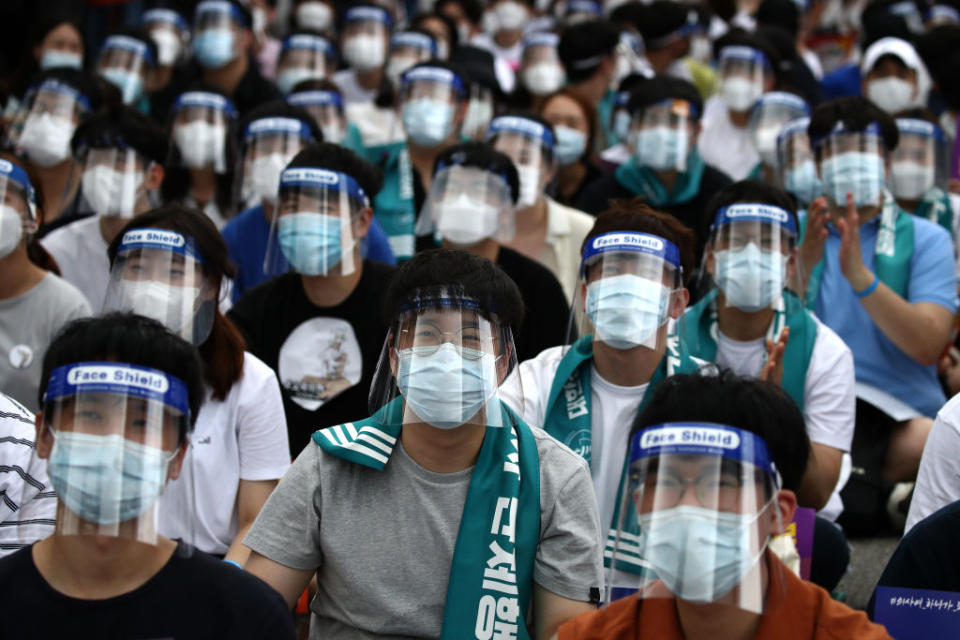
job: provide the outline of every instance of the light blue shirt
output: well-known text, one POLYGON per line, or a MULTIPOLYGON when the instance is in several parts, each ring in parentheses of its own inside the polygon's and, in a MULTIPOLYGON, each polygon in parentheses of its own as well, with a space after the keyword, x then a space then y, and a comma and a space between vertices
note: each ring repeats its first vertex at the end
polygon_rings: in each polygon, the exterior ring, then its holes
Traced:
MULTIPOLYGON (((883 334, 856 297, 851 286, 842 274, 839 259, 841 240, 839 232, 830 225, 825 247, 825 268, 816 305, 817 316, 844 340, 853 353, 857 381, 877 388, 888 393, 926 416, 933 417, 947 400, 938 381, 936 365, 924 366, 912 359, 883 334)), ((958 305, 952 243, 949 235, 941 226, 913 216, 915 249, 912 257, 907 299, 911 304, 923 302, 937 304, 955 313, 958 305)), ((875 271, 875 248, 880 216, 860 228, 861 247, 864 263, 871 271, 875 271)))

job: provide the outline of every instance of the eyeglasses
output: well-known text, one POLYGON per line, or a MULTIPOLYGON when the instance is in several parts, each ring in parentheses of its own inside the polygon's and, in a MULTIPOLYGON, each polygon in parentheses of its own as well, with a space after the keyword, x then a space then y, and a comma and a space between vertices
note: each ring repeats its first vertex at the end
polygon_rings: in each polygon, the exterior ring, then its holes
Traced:
POLYGON ((688 486, 693 485, 696 496, 701 506, 711 509, 729 512, 739 511, 743 482, 741 478, 733 474, 726 473, 719 476, 706 476, 690 479, 657 473, 649 473, 643 480, 642 489, 644 502, 659 509, 674 507, 680 502, 688 486))

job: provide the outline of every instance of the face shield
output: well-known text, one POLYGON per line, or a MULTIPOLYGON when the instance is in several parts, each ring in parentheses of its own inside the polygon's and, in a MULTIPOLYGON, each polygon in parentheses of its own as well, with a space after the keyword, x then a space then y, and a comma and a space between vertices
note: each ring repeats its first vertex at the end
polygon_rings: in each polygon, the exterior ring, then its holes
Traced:
POLYGON ((566 78, 564 69, 558 54, 559 35, 553 33, 546 32, 542 33, 533 33, 525 37, 523 45, 523 51, 521 59, 520 78, 525 88, 534 96, 543 96, 548 95, 558 90, 565 84, 566 78))
POLYGON ((333 44, 325 38, 309 34, 296 34, 287 37, 283 42, 277 66, 277 84, 282 93, 288 94, 298 83, 309 80, 323 80, 337 65, 337 55, 333 44))
POLYGON ((334 91, 320 90, 312 90, 288 94, 286 99, 288 103, 302 108, 310 114, 322 131, 324 141, 340 144, 346 136, 347 125, 342 98, 340 94, 334 91))
POLYGON ((642 39, 635 33, 628 31, 621 31, 618 44, 615 50, 616 69, 611 84, 610 88, 615 90, 625 78, 633 74, 643 75, 648 78, 653 77, 655 73, 645 56, 645 49, 642 39))
POLYGON ((158 8, 144 12, 142 21, 143 27, 150 35, 156 44, 157 48, 158 66, 169 67, 177 63, 188 49, 189 39, 189 27, 183 17, 174 10, 158 8))
POLYGON ((147 44, 135 38, 121 35, 112 35, 105 40, 97 63, 97 73, 120 90, 124 104, 129 105, 136 103, 143 93, 146 74, 157 64, 147 44))
POLYGON ((666 347, 668 321, 675 316, 680 323, 685 301, 679 250, 674 244, 660 237, 644 233, 623 231, 606 233, 590 239, 584 249, 579 281, 572 310, 571 337, 579 336, 581 340, 590 340, 595 347, 628 350, 640 347, 662 352, 666 347))
POLYGON ((937 26, 946 25, 960 25, 960 13, 952 6, 941 4, 934 4, 929 10, 927 20, 927 27, 929 31, 937 26))
POLYGON ((245 18, 233 4, 224 0, 205 0, 197 5, 194 16, 193 56, 199 65, 208 69, 222 68, 237 58, 240 53, 238 43, 241 25, 245 25, 245 18))
POLYGON ((461 78, 448 69, 437 67, 421 66, 406 71, 402 76, 399 100, 402 121, 406 134, 413 143, 422 147, 436 147, 455 134, 455 115, 459 103, 467 97, 461 78))
POLYGON ((392 19, 388 10, 378 7, 360 6, 349 9, 344 16, 344 26, 340 35, 343 56, 348 65, 360 72, 371 71, 384 65, 386 60, 388 39, 392 26, 392 19))
POLYGON ((684 172, 687 167, 689 155, 693 148, 698 114, 695 107, 685 100, 677 99, 668 99, 639 110, 633 115, 628 137, 628 147, 640 166, 649 168, 655 171, 675 171, 684 172))
POLYGON ((112 267, 103 309, 104 313, 114 311, 131 312, 158 320, 169 330, 195 345, 201 345, 209 336, 216 312, 217 294, 205 275, 203 261, 192 238, 171 230, 155 228, 140 228, 128 231, 123 235, 112 267))
POLYGON ((730 110, 742 112, 749 110, 764 92, 767 79, 773 71, 768 59, 760 50, 744 46, 727 46, 720 50, 718 64, 718 76, 720 80, 720 96, 730 110))
POLYGON ((81 192, 83 197, 98 216, 107 217, 132 218, 137 212, 150 207, 150 197, 145 186, 146 172, 152 164, 132 148, 124 147, 110 147, 108 148, 89 148, 82 152, 82 167, 81 192))
POLYGON ((777 165, 780 186, 795 196, 803 206, 807 206, 816 198, 823 194, 823 188, 817 170, 807 131, 810 119, 805 117, 794 120, 784 125, 777 141, 777 165))
POLYGON ((0 159, 0 259, 5 258, 19 247, 25 235, 34 233, 38 227, 36 206, 36 195, 25 171, 7 160, 0 159))
POLYGON ((487 142, 496 150, 508 156, 516 166, 520 183, 520 193, 517 203, 517 210, 534 206, 543 196, 545 187, 554 169, 555 138, 551 130, 536 121, 516 116, 500 116, 492 121, 487 132, 487 142))
POLYGON ((456 165, 439 166, 414 230, 417 236, 430 235, 460 247, 470 247, 488 238, 493 238, 502 243, 512 240, 514 233, 514 209, 509 184, 505 175, 501 175, 479 167, 456 165))
POLYGON ((463 124, 461 128, 461 135, 471 140, 482 141, 488 128, 494 116, 495 106, 494 90, 480 83, 474 82, 469 85, 469 97, 463 124))
MULTIPOLYGON (((188 392, 182 381, 159 370, 117 362, 79 362, 52 370, 43 405, 43 419, 53 440, 46 467, 59 499, 56 529, 57 535, 93 535, 123 538, 148 544, 157 544, 158 502, 167 481, 179 475, 190 422, 188 392)), ((183 506, 192 514, 192 492, 188 497, 191 503, 183 506)), ((191 534, 184 541, 192 541, 191 534)))
POLYGON ((177 98, 172 108, 171 137, 178 150, 182 166, 187 169, 211 169, 217 174, 225 174, 229 165, 227 150, 228 133, 237 117, 237 113, 232 103, 220 94, 196 91, 182 94, 177 98))
POLYGON ((433 38, 422 33, 405 31, 394 33, 391 39, 391 48, 385 71, 393 86, 399 86, 402 74, 415 65, 438 57, 438 51, 436 42, 433 38))
POLYGON ((610 125, 613 136, 611 143, 626 145, 630 135, 632 122, 632 118, 627 106, 630 95, 629 91, 619 91, 614 95, 613 106, 610 117, 610 125))
POLYGON ((439 429, 453 429, 465 424, 501 427, 511 425, 498 396, 499 385, 515 368, 517 363, 511 328, 500 322, 495 314, 482 310, 479 302, 452 289, 441 289, 413 292, 389 328, 370 392, 370 412, 386 425, 426 424, 439 429))
POLYGON ((601 18, 603 11, 602 5, 592 0, 569 0, 565 3, 563 19, 564 26, 569 26, 582 23, 587 22, 601 18))
POLYGON ((826 137, 812 141, 825 194, 834 207, 845 209, 847 193, 852 194, 855 206, 859 208, 881 205, 886 171, 885 165, 886 151, 879 125, 873 122, 862 131, 849 130, 840 125, 826 137))
POLYGON ((780 565, 771 566, 762 558, 770 539, 782 531, 782 520, 776 497, 782 483, 764 441, 753 433, 730 426, 707 423, 668 423, 645 428, 631 439, 622 503, 618 506, 618 529, 613 547, 606 552, 614 569, 610 581, 608 602, 635 592, 639 598, 677 598, 698 604, 719 603, 762 614, 769 585, 783 585, 783 579, 768 572, 778 571, 780 565))
POLYGON ((898 146, 891 152, 891 161, 888 181, 891 191, 896 198, 908 201, 919 201, 933 187, 945 189, 949 180, 950 160, 950 146, 941 129, 937 126, 924 120, 903 118, 895 120, 900 133, 898 146))
POLYGON ((15 114, 7 130, 6 144, 27 157, 31 163, 43 168, 53 167, 71 158, 70 142, 81 117, 90 111, 90 104, 87 97, 72 87, 51 77, 29 89, 22 105, 15 114))
POLYGON ((314 139, 307 124, 295 118, 279 117, 267 117, 250 122, 243 134, 244 154, 236 183, 240 188, 239 201, 248 207, 263 201, 271 203, 276 202, 281 172, 297 153, 314 139))
POLYGON ((362 239, 358 227, 360 214, 371 206, 367 195, 355 179, 344 173, 315 168, 290 168, 283 171, 280 181, 278 204, 271 229, 264 266, 266 274, 272 275, 286 271, 288 266, 300 274, 311 276, 350 275, 358 269, 360 257, 354 249, 362 239))
POLYGON ((777 165, 777 139, 783 128, 787 123, 801 117, 806 117, 810 115, 809 108, 803 100, 794 94, 783 92, 769 92, 760 97, 752 109, 748 125, 754 145, 758 152, 764 165, 775 169, 777 165))
POLYGON ((790 314, 802 310, 804 302, 799 294, 803 291, 797 246, 797 229, 794 217, 791 213, 773 205, 757 203, 738 203, 720 208, 716 213, 704 255, 704 263, 700 271, 699 292, 704 296, 717 289, 715 307, 734 307, 745 313, 752 313, 770 308, 790 314))

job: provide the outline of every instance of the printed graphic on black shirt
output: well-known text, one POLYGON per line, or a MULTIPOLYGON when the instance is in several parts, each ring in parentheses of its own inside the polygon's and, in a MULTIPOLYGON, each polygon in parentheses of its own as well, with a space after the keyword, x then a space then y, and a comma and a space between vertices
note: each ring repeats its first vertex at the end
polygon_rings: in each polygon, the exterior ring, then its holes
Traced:
POLYGON ((321 317, 307 320, 290 333, 280 350, 278 365, 280 383, 294 402, 308 411, 315 411, 330 400, 358 383, 361 379, 363 366, 361 352, 355 333, 349 322, 337 318, 321 317))

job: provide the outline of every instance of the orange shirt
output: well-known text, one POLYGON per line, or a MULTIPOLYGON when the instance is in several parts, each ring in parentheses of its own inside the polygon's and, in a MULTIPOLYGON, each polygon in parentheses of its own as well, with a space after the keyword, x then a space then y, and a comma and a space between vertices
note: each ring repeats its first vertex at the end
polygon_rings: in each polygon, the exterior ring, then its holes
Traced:
MULTIPOLYGON (((780 571, 771 571, 770 576, 782 576, 783 588, 770 589, 765 609, 753 640, 838 640, 845 639, 868 640, 892 640, 884 627, 870 622, 864 612, 856 611, 841 603, 834 601, 824 589, 812 583, 801 580, 771 554, 767 554, 768 562, 780 564, 780 571)), ((578 616, 560 627, 557 640, 684 640, 674 598, 654 598, 642 600, 634 595, 615 602, 604 608, 578 616)))

